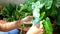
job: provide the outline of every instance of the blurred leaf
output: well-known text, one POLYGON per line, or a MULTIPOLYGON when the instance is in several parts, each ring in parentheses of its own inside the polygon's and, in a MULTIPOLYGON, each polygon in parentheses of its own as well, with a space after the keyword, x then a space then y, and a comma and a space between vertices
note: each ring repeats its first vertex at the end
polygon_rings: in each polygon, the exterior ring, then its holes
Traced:
POLYGON ((43 25, 46 32, 46 34, 53 34, 53 30, 52 25, 49 18, 47 16, 46 20, 43 20, 43 25))
POLYGON ((46 9, 50 9, 52 5, 53 1, 54 0, 46 0, 45 7, 46 9))
POLYGON ((42 12, 40 16, 41 21, 44 17, 45 15, 45 12, 42 12))
POLYGON ((39 0, 40 2, 40 8, 41 8, 45 5, 46 1, 44 0, 39 0))

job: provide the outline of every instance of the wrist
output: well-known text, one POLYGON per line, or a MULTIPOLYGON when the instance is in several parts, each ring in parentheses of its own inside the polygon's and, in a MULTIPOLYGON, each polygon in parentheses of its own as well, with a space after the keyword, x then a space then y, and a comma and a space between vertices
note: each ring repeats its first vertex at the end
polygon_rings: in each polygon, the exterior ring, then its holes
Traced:
POLYGON ((20 21, 16 21, 16 25, 18 29, 21 28, 22 23, 23 25, 22 19, 21 21, 19 20, 20 21))

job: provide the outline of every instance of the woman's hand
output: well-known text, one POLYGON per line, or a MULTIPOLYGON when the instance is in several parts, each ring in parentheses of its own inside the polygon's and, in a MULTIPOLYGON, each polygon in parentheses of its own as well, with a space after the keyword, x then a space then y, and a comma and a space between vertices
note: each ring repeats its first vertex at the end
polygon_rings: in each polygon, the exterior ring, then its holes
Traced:
POLYGON ((12 22, 7 22, 3 20, 0 20, 0 31, 9 31, 16 28, 20 28, 20 27, 23 23, 28 24, 30 24, 33 19, 33 16, 28 16, 26 17, 20 21, 21 20, 12 22))
POLYGON ((32 25, 32 26, 28 31, 26 34, 43 34, 43 26, 41 21, 40 23, 40 27, 38 29, 36 26, 32 25))
POLYGON ((33 16, 28 16, 24 18, 23 19, 16 22, 17 26, 17 28, 19 28, 20 29, 22 24, 31 24, 32 20, 33 20, 33 16))
POLYGON ((24 18, 20 21, 23 22, 25 24, 31 24, 32 20, 33 20, 33 16, 28 16, 24 18))

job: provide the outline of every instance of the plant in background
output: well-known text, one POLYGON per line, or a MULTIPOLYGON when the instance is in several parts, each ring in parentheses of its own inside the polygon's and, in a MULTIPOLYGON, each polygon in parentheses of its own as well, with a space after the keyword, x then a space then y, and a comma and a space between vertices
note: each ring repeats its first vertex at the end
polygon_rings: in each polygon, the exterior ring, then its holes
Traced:
MULTIPOLYGON (((34 2, 34 3, 38 1, 40 2, 40 6, 39 7, 40 7, 40 14, 42 15, 40 17, 41 17, 41 21, 45 20, 43 23, 44 26, 44 28, 46 32, 46 34, 52 34, 53 33, 53 29, 50 21, 49 18, 47 18, 47 15, 45 13, 46 10, 49 10, 51 8, 53 0, 46 0, 45 2, 44 0, 38 0, 36 1, 36 0, 33 1, 28 1, 30 3, 30 6, 32 6, 32 2, 34 2), (44 5, 45 6, 45 9, 43 10, 44 5), (31 2, 31 3, 30 2, 31 2), (49 4, 50 3, 50 4, 49 4), (45 19, 46 19, 46 20, 45 19), (47 27, 46 27, 47 26, 47 27)), ((37 7, 37 2, 35 7, 37 7)), ((28 3, 27 3, 28 4, 28 3)), ((32 9, 32 8, 31 8, 32 9)), ((32 12, 32 11, 31 12, 32 12)))
MULTIPOLYGON (((39 1, 40 1, 41 6, 39 7, 43 6, 40 10, 40 14, 43 16, 40 16, 41 20, 47 19, 46 18, 47 16, 48 18, 49 16, 50 20, 55 20, 56 19, 57 11, 58 13, 57 9, 58 9, 56 5, 57 4, 57 0, 45 0, 47 1, 43 0, 38 0, 39 1), (52 18, 51 19, 51 17, 52 17, 52 18)), ((32 2, 36 2, 37 0, 29 0, 31 1, 28 0, 26 4, 27 4, 31 6, 32 2)), ((58 3, 59 3, 59 2, 58 1, 58 3)), ((46 21, 47 20, 45 20, 45 21, 46 21)), ((51 23, 51 22, 50 21, 50 23, 51 23)), ((44 27, 45 27, 45 26, 44 25, 44 27)), ((51 28, 51 30, 52 30, 52 29, 51 28)))
POLYGON ((15 20, 20 20, 25 17, 29 15, 31 15, 31 12, 27 10, 26 5, 20 7, 20 6, 12 5, 12 4, 10 4, 4 7, 2 11, 2 14, 5 17, 4 19, 7 21, 15 21, 15 20), (22 8, 23 8, 23 11, 22 8), (25 6, 25 7, 24 7, 25 6), (25 8, 25 9, 24 9, 25 8), (6 17, 5 16, 6 16, 6 17))
MULTIPOLYGON (((3 17, 4 20, 12 22, 13 21, 20 20, 25 17, 28 16, 32 15, 32 12, 27 8, 29 8, 28 5, 24 4, 22 4, 19 6, 11 4, 10 4, 6 6, 5 6, 2 11, 1 13, 3 14, 0 14, 4 16, 3 17)), ((25 27, 29 27, 28 26, 27 24, 23 24, 22 27, 22 29, 25 27), (24 26, 24 27, 23 27, 23 26, 24 26)), ((29 25, 29 26, 30 27, 32 24, 29 25)))
MULTIPOLYGON (((26 0, 26 2, 24 4, 20 4, 20 6, 17 6, 17 5, 12 5, 11 3, 10 5, 6 6, 3 8, 2 13, 3 16, 5 16, 4 19, 6 19, 7 21, 15 21, 15 20, 20 20, 25 17, 30 15, 32 15, 32 11, 34 10, 32 9, 32 2, 33 2, 37 4, 36 2, 39 1, 40 2, 40 6, 39 6, 40 7, 40 19, 41 19, 41 21, 43 21, 44 28, 46 32, 46 34, 52 34, 53 31, 53 28, 52 28, 51 21, 50 21, 51 19, 49 19, 49 17, 54 17, 52 19, 56 17, 58 10, 57 9, 59 9, 59 8, 57 8, 57 6, 56 5, 59 4, 59 2, 58 3, 56 2, 57 0, 26 0), (50 16, 48 17, 48 16, 50 16)), ((59 19, 59 18, 58 18, 59 19)))
POLYGON ((16 5, 8 4, 10 5, 5 6, 2 11, 2 15, 7 17, 3 18, 7 20, 5 21, 13 21, 19 18, 17 18, 19 14, 19 11, 18 13, 17 9, 16 5), (16 11, 17 11, 17 12, 16 13, 16 11))

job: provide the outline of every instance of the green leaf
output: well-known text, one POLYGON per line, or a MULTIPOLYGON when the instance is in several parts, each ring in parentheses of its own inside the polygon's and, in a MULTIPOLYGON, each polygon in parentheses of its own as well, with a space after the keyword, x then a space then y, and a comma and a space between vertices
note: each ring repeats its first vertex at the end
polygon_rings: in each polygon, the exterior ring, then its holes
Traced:
POLYGON ((21 11, 25 9, 27 9, 28 5, 27 7, 27 4, 20 4, 21 7, 20 10, 21 11))
POLYGON ((60 0, 57 0, 57 4, 60 5, 60 0))
POLYGON ((26 0, 27 5, 28 4, 32 4, 32 2, 36 2, 38 0, 26 0))
POLYGON ((50 12, 50 16, 56 16, 57 12, 56 9, 53 8, 50 12))
POLYGON ((37 0, 40 1, 40 8, 41 8, 45 5, 46 1, 44 0, 37 0))
POLYGON ((46 9, 50 9, 52 5, 53 1, 54 0, 46 0, 45 7, 46 9))
POLYGON ((42 12, 40 16, 41 21, 44 17, 45 15, 45 12, 42 12))
POLYGON ((46 34, 52 34, 53 32, 52 24, 51 23, 48 17, 47 16, 46 20, 43 20, 43 25, 46 32, 46 34))
POLYGON ((50 20, 47 16, 46 21, 48 24, 51 32, 52 31, 53 31, 52 25, 50 20))

